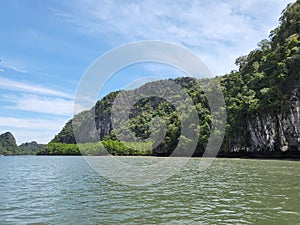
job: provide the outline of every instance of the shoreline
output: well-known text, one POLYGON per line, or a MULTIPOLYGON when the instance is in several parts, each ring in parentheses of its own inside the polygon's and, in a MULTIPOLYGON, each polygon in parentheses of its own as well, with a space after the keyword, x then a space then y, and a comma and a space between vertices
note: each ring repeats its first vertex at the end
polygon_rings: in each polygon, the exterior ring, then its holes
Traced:
MULTIPOLYGON (((298 154, 289 154, 284 156, 280 155, 268 154, 270 153, 262 154, 256 154, 258 153, 252 154, 238 153, 220 154, 215 157, 209 156, 199 156, 201 155, 194 156, 188 157, 190 158, 209 158, 240 159, 252 159, 273 160, 287 160, 300 161, 300 152, 296 153, 298 154)), ((57 154, 55 155, 0 155, 5 157, 10 156, 55 156, 53 157, 62 156, 66 156, 87 157, 105 157, 109 156, 124 157, 143 157, 164 158, 170 158, 168 157, 177 158, 182 158, 187 157, 189 156, 176 156, 156 155, 69 155, 57 154)))

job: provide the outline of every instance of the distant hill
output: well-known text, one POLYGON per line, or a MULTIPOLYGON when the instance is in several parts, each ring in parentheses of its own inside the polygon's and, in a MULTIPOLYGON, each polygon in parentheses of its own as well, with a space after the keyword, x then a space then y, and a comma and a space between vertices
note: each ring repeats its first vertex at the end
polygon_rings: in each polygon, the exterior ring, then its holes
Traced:
POLYGON ((6 132, 0 135, 0 155, 36 155, 38 151, 39 151, 45 146, 42 144, 38 144, 37 142, 33 141, 29 143, 24 143, 19 146, 16 143, 16 141, 12 133, 8 132, 6 132))
POLYGON ((13 155, 18 153, 18 147, 16 143, 16 141, 14 137, 11 132, 7 132, 0 135, 0 154, 3 155, 13 155))
POLYGON ((18 146, 18 153, 22 155, 36 155, 37 152, 41 150, 44 146, 43 144, 39 144, 35 141, 31 141, 33 142, 27 142, 22 144, 18 146))

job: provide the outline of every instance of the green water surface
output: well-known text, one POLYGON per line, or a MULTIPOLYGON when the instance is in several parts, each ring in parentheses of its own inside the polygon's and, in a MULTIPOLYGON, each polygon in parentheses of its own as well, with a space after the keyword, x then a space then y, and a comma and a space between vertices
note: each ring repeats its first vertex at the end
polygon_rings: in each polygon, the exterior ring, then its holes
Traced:
MULTIPOLYGON (((215 159, 211 166, 204 172, 197 170, 200 158, 192 158, 182 171, 161 183, 144 187, 133 187, 116 184, 101 176, 90 168, 82 157, 59 157, 13 156, 11 157, 0 157, 0 225, 13 224, 19 225, 26 224, 115 224, 274 224, 289 224, 293 225, 300 224, 300 161, 273 160, 227 159, 215 159)), ((140 164, 147 163, 157 159, 150 157, 129 157, 125 159, 134 162, 138 160, 140 164)))

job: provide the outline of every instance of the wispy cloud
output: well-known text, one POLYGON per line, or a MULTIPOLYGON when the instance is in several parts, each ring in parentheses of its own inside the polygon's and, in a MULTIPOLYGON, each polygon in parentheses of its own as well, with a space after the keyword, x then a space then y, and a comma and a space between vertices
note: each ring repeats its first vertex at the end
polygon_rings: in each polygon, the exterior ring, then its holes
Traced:
POLYGON ((73 106, 73 101, 60 98, 47 97, 43 96, 39 96, 31 94, 23 94, 21 95, 3 95, 2 98, 4 101, 9 102, 13 104, 13 106, 6 106, 6 108, 8 108, 27 111, 40 113, 44 113, 54 115, 72 116, 73 106))
POLYGON ((61 127, 62 120, 58 120, 54 121, 38 119, 25 119, 13 117, 0 117, 0 123, 1 127, 8 127, 25 129, 42 130, 46 129, 49 130, 53 131, 54 130, 60 129, 61 127))
POLYGON ((3 67, 8 70, 12 70, 19 73, 28 73, 28 70, 24 68, 24 60, 17 59, 13 59, 13 60, 6 57, 5 56, 5 61, 3 58, 3 62, 1 59, 1 63, 2 67, 3 67))
MULTIPOLYGON (((45 144, 49 143, 54 137, 54 134, 58 132, 59 130, 60 129, 56 130, 50 131, 46 129, 42 131, 36 131, 32 129, 22 129, 16 128, 18 129, 10 128, 9 131, 12 132, 14 136, 16 139, 17 144, 19 145, 26 142, 37 141, 38 143, 45 144)), ((7 129, 3 129, 5 130, 0 130, 0 133, 3 133, 8 131, 7 129)))
POLYGON ((27 84, 22 82, 16 81, 9 79, 1 77, 0 78, 0 87, 1 89, 12 90, 16 91, 23 92, 38 94, 46 95, 51 96, 56 96, 66 98, 72 98, 72 96, 66 93, 59 91, 54 90, 49 88, 36 85, 27 83, 27 84))
POLYGON ((121 44, 132 41, 145 40, 153 39, 174 42, 185 46, 196 52, 208 65, 212 69, 215 74, 221 74, 230 71, 234 66, 234 62, 235 58, 242 54, 246 54, 250 50, 256 47, 257 42, 266 37, 271 29, 275 28, 279 16, 281 11, 291 0, 251 0, 239 1, 231 0, 225 1, 221 0, 205 1, 152 1, 148 0, 142 1, 122 1, 122 3, 113 0, 99 1, 93 0, 84 2, 75 0, 68 5, 69 11, 59 12, 55 12, 74 27, 84 33, 97 36, 101 34, 107 41, 114 40, 114 45, 121 44))
POLYGON ((28 71, 24 69, 16 67, 17 66, 9 65, 5 65, 5 68, 13 70, 19 73, 27 73, 28 71))
POLYGON ((4 72, 5 70, 1 68, 0 67, 0 72, 4 72))

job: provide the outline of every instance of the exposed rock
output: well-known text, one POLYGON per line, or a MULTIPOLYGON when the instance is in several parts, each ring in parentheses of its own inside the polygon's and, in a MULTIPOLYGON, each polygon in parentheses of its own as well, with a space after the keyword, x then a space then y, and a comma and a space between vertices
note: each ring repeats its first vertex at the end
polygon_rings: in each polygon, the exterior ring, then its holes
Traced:
POLYGON ((232 152, 273 152, 278 151, 282 152, 293 151, 300 151, 300 100, 299 91, 300 89, 297 87, 291 91, 291 96, 289 102, 289 109, 285 112, 275 113, 277 112, 263 112, 257 113, 249 117, 247 121, 247 131, 245 136, 241 135, 237 135, 236 140, 229 150, 232 152))

